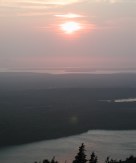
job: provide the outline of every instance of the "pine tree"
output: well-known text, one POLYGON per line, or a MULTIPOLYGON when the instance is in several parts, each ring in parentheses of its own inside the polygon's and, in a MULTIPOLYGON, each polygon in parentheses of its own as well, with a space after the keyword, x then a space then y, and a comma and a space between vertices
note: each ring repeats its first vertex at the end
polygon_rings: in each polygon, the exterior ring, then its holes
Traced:
POLYGON ((55 156, 54 156, 51 161, 51 163, 58 163, 58 161, 55 161, 55 156))
POLYGON ((51 162, 47 159, 43 160, 43 163, 49 163, 51 162))
POLYGON ((89 163, 97 163, 97 157, 94 152, 92 152, 91 157, 89 161, 89 163))
POLYGON ((79 151, 75 157, 75 161, 74 159, 73 163, 86 163, 87 161, 85 153, 85 144, 84 146, 83 142, 79 148, 79 151))

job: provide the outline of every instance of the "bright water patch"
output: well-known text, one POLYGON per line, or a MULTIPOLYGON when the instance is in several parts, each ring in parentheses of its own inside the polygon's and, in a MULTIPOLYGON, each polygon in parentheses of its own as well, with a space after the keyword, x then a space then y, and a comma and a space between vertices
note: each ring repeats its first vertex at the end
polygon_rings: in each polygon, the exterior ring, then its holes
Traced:
POLYGON ((62 138, 54 140, 44 141, 29 144, 17 146, 15 146, 3 149, 0 150, 0 162, 3 163, 34 163, 34 161, 39 161, 45 159, 45 158, 50 159, 54 156, 56 156, 56 161, 57 159, 60 163, 64 163, 66 159, 68 163, 72 161, 70 160, 73 160, 75 155, 78 151, 78 147, 80 146, 82 142, 86 144, 87 155, 89 156, 92 151, 95 151, 98 156, 99 162, 104 162, 107 156, 112 156, 110 157, 120 159, 124 159, 127 157, 132 154, 135 155, 136 153, 136 130, 132 131, 111 131, 97 130, 93 130, 86 133, 75 136, 71 136, 66 138, 62 138))
POLYGON ((119 99, 113 101, 119 103, 126 102, 136 102, 136 98, 130 98, 126 99, 119 99))
POLYGON ((127 99, 122 99, 108 100, 98 100, 101 101, 109 102, 122 103, 127 103, 136 102, 136 98, 125 98, 127 99))

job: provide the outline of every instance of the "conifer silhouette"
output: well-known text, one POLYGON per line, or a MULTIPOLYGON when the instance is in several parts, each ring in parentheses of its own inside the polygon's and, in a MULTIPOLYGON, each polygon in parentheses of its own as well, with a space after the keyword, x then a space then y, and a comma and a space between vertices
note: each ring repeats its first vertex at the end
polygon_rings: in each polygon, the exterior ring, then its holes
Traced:
POLYGON ((89 161, 89 163, 97 163, 97 157, 94 152, 92 152, 91 157, 89 161))
POLYGON ((79 148, 79 151, 75 157, 75 161, 74 159, 73 163, 86 163, 87 161, 85 151, 86 151, 85 148, 85 144, 84 146, 83 142, 79 148))

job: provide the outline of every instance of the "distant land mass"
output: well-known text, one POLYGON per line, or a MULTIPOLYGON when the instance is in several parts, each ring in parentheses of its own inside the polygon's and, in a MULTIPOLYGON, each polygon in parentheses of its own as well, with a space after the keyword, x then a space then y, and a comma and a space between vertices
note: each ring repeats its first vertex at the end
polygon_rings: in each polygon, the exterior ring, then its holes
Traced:
POLYGON ((34 89, 41 89, 60 88, 82 88, 80 87, 87 88, 105 88, 127 87, 136 88, 136 73, 123 73, 103 74, 88 74, 80 73, 56 74, 33 73, 19 72, 14 72, 10 73, 6 72, 5 73, 0 72, 0 90, 5 90, 5 89, 9 90, 34 89))
POLYGON ((121 130, 132 130, 136 129, 136 101, 128 102, 123 102, 119 103, 114 101, 118 99, 136 98, 136 73, 101 74, 59 74, 55 75, 51 74, 29 73, 25 73, 0 73, 0 147, 12 145, 28 143, 43 140, 57 138, 81 133, 92 129, 121 130))

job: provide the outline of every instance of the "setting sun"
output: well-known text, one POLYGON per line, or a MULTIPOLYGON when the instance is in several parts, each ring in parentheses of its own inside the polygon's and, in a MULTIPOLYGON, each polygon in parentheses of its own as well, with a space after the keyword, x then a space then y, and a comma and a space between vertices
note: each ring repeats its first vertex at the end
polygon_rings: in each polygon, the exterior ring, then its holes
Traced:
POLYGON ((60 25, 62 31, 63 30, 65 33, 70 34, 71 34, 75 32, 80 30, 81 29, 81 25, 79 23, 75 22, 67 22, 65 23, 60 25))

